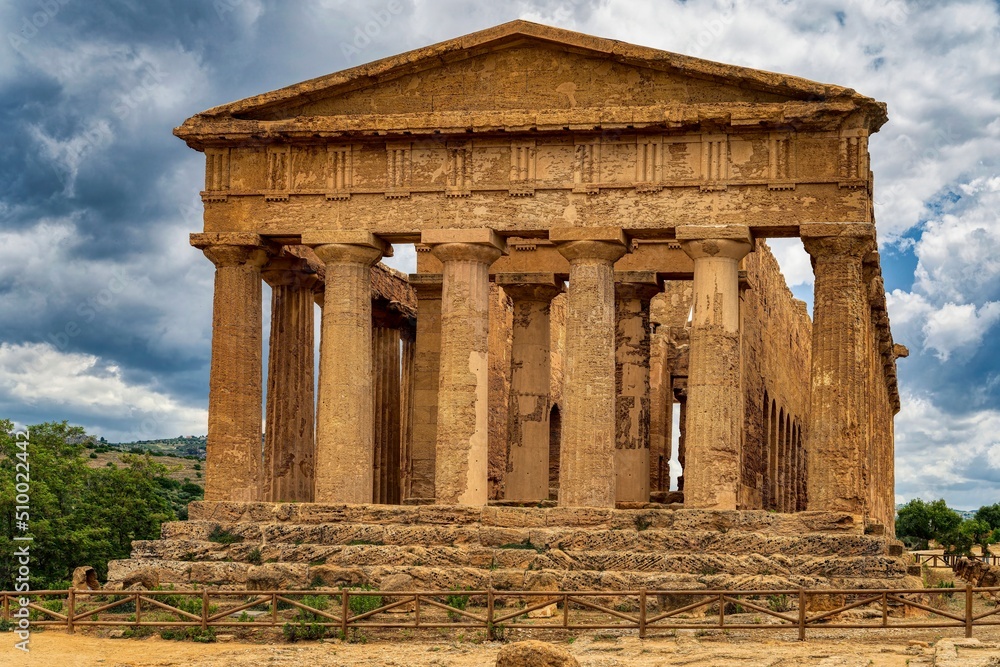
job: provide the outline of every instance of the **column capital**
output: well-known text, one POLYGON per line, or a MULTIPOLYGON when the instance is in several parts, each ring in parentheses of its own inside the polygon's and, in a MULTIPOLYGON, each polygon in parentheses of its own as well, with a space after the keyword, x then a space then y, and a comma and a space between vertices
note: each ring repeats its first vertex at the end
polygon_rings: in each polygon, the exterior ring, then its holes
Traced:
POLYGON ((693 259, 712 258, 723 258, 735 260, 740 260, 753 250, 753 238, 748 227, 741 225, 688 225, 676 227, 676 237, 685 253, 693 259))
POLYGON ((559 243, 557 247, 558 252, 572 264, 577 262, 594 261, 614 263, 628 252, 627 246, 614 242, 595 240, 578 240, 559 243))
POLYGON ((617 298, 635 298, 647 302, 663 291, 663 281, 656 272, 638 271, 623 271, 615 273, 615 289, 617 298))
POLYGON ((505 293, 516 301, 531 301, 548 303, 559 294, 563 292, 564 286, 564 281, 556 278, 555 274, 547 273, 499 273, 494 276, 494 282, 503 288, 505 293))
POLYGON ((271 258, 262 268, 262 277, 271 287, 284 286, 296 286, 308 289, 314 289, 320 280, 315 268, 304 258, 289 256, 280 256, 271 258))
POLYGON ((268 256, 266 249, 251 246, 229 245, 211 245, 201 249, 206 257, 212 261, 216 268, 221 268, 245 266, 259 269, 267 262, 268 256))
POLYGON ((863 260, 876 249, 874 225, 869 223, 805 223, 800 226, 800 236, 807 252, 815 259, 830 257, 851 257, 863 260))
POLYGON ((373 266, 384 256, 382 250, 374 246, 340 243, 331 243, 313 246, 315 253, 324 264, 360 264, 368 266, 373 266))
POLYGON ((347 231, 328 231, 306 232, 301 235, 301 244, 312 247, 321 260, 325 262, 329 261, 320 255, 319 247, 327 246, 356 246, 360 248, 367 248, 377 250, 382 257, 391 257, 393 253, 391 244, 379 237, 369 232, 361 230, 349 230, 347 231))
POLYGON ((454 261, 471 261, 490 265, 503 254, 503 250, 490 243, 446 242, 432 246, 431 254, 443 263, 454 261))

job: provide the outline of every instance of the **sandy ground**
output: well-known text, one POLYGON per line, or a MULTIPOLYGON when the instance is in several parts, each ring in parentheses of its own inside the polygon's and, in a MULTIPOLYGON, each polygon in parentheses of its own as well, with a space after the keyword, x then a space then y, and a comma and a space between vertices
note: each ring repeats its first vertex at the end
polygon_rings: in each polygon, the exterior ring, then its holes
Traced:
MULTIPOLYGON (((815 636, 804 642, 774 635, 697 635, 692 631, 680 631, 677 637, 657 637, 641 640, 634 636, 618 636, 596 633, 578 635, 571 643, 562 638, 552 640, 570 651, 584 667, 722 666, 767 667, 817 666, 824 667, 990 667, 1000 665, 1000 628, 977 629, 977 639, 967 640, 952 632, 898 631, 880 635, 845 632, 815 636)), ((6 646, 0 645, 0 665, 43 665, 50 667, 100 666, 105 667, 187 666, 292 666, 299 667, 348 666, 417 666, 480 667, 493 665, 502 644, 462 642, 450 638, 421 637, 394 642, 377 640, 361 644, 346 644, 333 641, 296 643, 258 644, 229 641, 207 644, 163 640, 156 636, 144 639, 111 639, 51 630, 32 635, 30 654, 13 649, 13 635, 0 635, 6 646)))

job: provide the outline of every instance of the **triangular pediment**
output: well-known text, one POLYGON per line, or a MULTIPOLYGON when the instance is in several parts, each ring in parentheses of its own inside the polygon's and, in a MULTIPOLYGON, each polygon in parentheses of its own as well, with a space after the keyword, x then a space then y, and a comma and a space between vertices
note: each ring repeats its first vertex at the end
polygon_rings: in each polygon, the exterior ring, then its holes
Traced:
POLYGON ((722 64, 522 21, 513 22, 208 110, 184 123, 189 129, 203 121, 228 119, 236 121, 288 121, 301 118, 337 117, 357 121, 358 117, 409 114, 432 114, 622 108, 679 107, 698 105, 732 105, 737 106, 789 103, 841 103, 872 116, 876 126, 884 122, 884 106, 852 90, 785 75, 722 64))

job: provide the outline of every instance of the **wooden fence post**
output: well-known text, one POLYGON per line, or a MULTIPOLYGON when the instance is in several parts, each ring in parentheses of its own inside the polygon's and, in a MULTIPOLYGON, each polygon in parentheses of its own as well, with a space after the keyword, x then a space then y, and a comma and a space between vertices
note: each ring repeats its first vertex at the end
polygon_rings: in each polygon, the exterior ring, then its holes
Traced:
POLYGON ((74 634, 75 598, 75 589, 71 586, 68 592, 67 611, 67 634, 74 634))
POLYGON ((646 635, 647 602, 647 596, 645 588, 641 588, 640 590, 639 635, 640 639, 645 639, 646 635))
POLYGON ((342 617, 341 621, 342 627, 342 640, 347 642, 348 632, 348 618, 350 610, 349 605, 349 589, 342 588, 342 617))
POLYGON ((493 620, 494 618, 494 592, 491 586, 487 592, 487 635, 489 641, 495 641, 495 632, 493 620))
POLYGON ((804 641, 806 634, 806 596, 804 588, 800 587, 798 595, 799 601, 799 614, 798 619, 799 637, 799 641, 804 641))
POLYGON ((202 620, 201 622, 203 631, 207 631, 208 627, 209 606, 208 599, 208 592, 206 588, 202 588, 202 620))
POLYGON ((965 616, 965 634, 966 638, 972 638, 973 618, 973 588, 971 584, 967 583, 966 585, 965 616))

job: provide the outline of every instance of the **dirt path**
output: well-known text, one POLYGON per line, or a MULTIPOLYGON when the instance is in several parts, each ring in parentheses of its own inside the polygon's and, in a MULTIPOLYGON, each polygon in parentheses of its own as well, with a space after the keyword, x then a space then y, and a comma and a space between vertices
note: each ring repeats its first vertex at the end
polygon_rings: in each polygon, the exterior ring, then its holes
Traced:
MULTIPOLYGON (((13 635, 0 635, 7 645, 0 645, 0 665, 35 665, 49 667, 158 667, 257 666, 322 667, 338 665, 357 667, 393 666, 492 667, 501 644, 492 643, 479 644, 432 638, 412 639, 397 643, 344 644, 337 642, 286 644, 252 644, 233 641, 205 644, 161 640, 158 636, 145 639, 109 639, 81 634, 70 636, 58 630, 33 634, 29 655, 13 649, 13 635)), ((710 667, 734 665, 741 667, 795 667, 799 666, 840 667, 976 667, 1000 664, 1000 636, 1000 631, 990 631, 966 646, 963 640, 944 639, 927 646, 937 637, 921 631, 919 641, 898 636, 876 637, 859 635, 815 638, 803 643, 768 636, 762 637, 716 635, 697 637, 693 633, 642 641, 628 636, 582 635, 573 642, 557 641, 577 657, 583 667, 649 667, 658 666, 710 667)))

